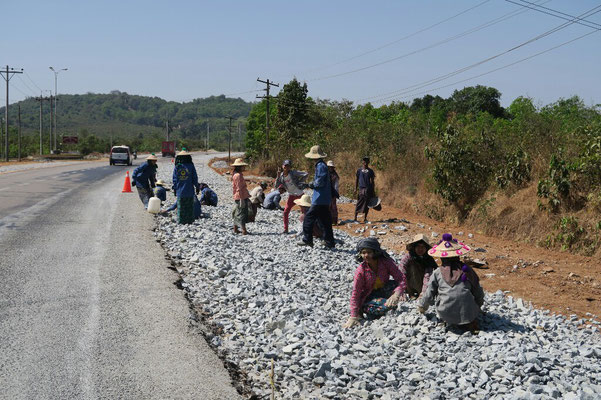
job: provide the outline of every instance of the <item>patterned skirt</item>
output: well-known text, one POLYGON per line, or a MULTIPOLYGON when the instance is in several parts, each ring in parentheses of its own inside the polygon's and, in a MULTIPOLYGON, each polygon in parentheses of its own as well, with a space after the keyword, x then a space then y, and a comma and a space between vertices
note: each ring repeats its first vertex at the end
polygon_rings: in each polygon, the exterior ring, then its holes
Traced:
POLYGON ((380 317, 386 313, 390 309, 384 305, 388 299, 393 293, 397 285, 396 281, 392 280, 389 280, 382 289, 373 290, 367 298, 362 308, 366 316, 366 319, 371 320, 376 319, 380 317))
POLYGON ((190 224, 194 222, 194 197, 189 197, 183 198, 177 197, 178 223, 181 224, 190 224))
POLYGON ((235 226, 242 228, 248 221, 249 211, 249 202, 247 198, 243 200, 235 200, 235 204, 233 209, 232 214, 233 221, 235 226))

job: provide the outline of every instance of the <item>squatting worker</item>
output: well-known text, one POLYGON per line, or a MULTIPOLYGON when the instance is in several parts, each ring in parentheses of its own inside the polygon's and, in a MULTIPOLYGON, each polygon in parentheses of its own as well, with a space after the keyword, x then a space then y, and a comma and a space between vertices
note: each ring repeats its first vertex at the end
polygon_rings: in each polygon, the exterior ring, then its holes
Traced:
POLYGON ((431 248, 426 236, 422 234, 417 234, 406 246, 407 253, 401 259, 399 266, 400 269, 406 277, 407 283, 407 293, 412 297, 418 297, 423 293, 425 293, 431 276, 433 272, 438 266, 432 256, 427 253, 431 248))
POLYGON ((250 201, 252 212, 249 216, 249 222, 255 222, 257 213, 258 213, 258 208, 262 206, 264 199, 265 201, 265 196, 264 192, 267 187, 267 182, 263 181, 258 185, 250 191, 250 201))
POLYGON ((201 205, 206 205, 216 207, 218 203, 218 197, 216 193, 205 183, 200 183, 200 201, 201 205))
POLYGON ((232 180, 233 198, 235 202, 234 208, 232 212, 233 223, 234 223, 233 229, 234 233, 239 233, 240 229, 243 235, 248 234, 246 227, 246 225, 249 219, 249 212, 252 212, 249 199, 250 195, 247 189, 246 183, 242 174, 244 167, 248 165, 248 164, 244 162, 242 158, 237 158, 231 166, 233 167, 232 176, 232 180))
POLYGON ((454 239, 451 234, 445 233, 440 242, 428 251, 429 255, 441 258, 442 266, 434 271, 431 277, 426 291, 417 302, 418 312, 425 313, 429 306, 434 305, 439 318, 448 324, 455 325, 474 332, 478 330, 478 319, 484 300, 484 293, 476 273, 471 268, 460 261, 460 257, 471 250, 468 246, 454 239))
POLYGON ((310 148, 310 152, 305 154, 306 159, 316 160, 314 180, 308 185, 313 191, 311 206, 305 215, 303 223, 303 240, 297 244, 304 246, 313 246, 313 227, 316 222, 320 221, 324 229, 324 239, 326 247, 331 248, 335 248, 330 210, 330 205, 332 196, 331 181, 327 165, 324 161, 326 154, 321 151, 320 146, 316 145, 310 148))
POLYGON ((404 293, 406 286, 405 277, 393 260, 381 247, 377 239, 373 238, 360 239, 357 245, 358 259, 361 263, 356 269, 350 303, 351 314, 348 320, 342 327, 349 328, 359 323, 364 313, 367 319, 377 319, 389 310, 397 306, 400 300, 404 300, 404 293), (393 280, 389 280, 392 275, 393 280))
POLYGON ((354 219, 356 222, 358 214, 363 214, 364 218, 363 222, 367 222, 367 217, 369 209, 368 206, 370 199, 375 196, 375 173, 369 166, 370 158, 365 156, 362 160, 362 167, 357 170, 356 175, 356 185, 355 190, 358 191, 358 198, 355 210, 354 219))
POLYGON ((184 150, 176 155, 173 173, 173 192, 177 196, 178 224, 190 224, 194 222, 194 206, 196 195, 200 189, 196 170, 192 160, 191 154, 184 150))
POLYGON ((282 184, 276 189, 274 188, 271 192, 266 195, 263 204, 263 208, 269 210, 273 210, 277 209, 279 210, 283 210, 280 204, 282 194, 285 193, 285 188, 282 184))
POLYGON ((169 188, 165 188, 163 179, 159 179, 156 183, 156 187, 154 193, 155 197, 159 198, 161 200, 161 204, 166 201, 166 192, 170 190, 169 188))
POLYGON ((153 193, 153 188, 155 187, 154 178, 156 171, 157 156, 151 155, 146 158, 146 161, 133 170, 132 177, 140 198, 146 210, 149 200, 153 193))
POLYGON ((289 214, 294 205, 294 200, 299 199, 304 193, 303 189, 307 187, 305 181, 308 175, 307 172, 292 170, 291 160, 285 160, 282 164, 282 169, 278 168, 278 173, 273 187, 278 188, 282 184, 288 193, 288 198, 284 210, 283 215, 284 229, 283 233, 289 233, 289 214))

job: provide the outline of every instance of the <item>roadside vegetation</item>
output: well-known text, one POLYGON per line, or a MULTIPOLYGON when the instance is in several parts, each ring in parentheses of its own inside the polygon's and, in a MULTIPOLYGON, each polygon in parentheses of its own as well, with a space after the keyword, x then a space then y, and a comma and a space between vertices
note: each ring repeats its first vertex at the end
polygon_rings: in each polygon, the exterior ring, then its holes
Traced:
POLYGON ((351 102, 311 99, 306 85, 293 80, 282 88, 277 98, 272 100, 270 141, 265 138, 265 101, 254 105, 247 121, 247 154, 265 174, 274 175, 282 158, 291 158, 299 165, 306 166, 303 154, 314 144, 320 144, 336 163, 341 179, 341 191, 348 196, 354 196, 354 174, 362 156, 370 156, 377 175, 377 189, 384 202, 442 221, 468 224, 486 233, 588 255, 600 252, 601 215, 601 105, 588 106, 578 97, 565 98, 541 107, 532 98, 518 97, 505 109, 500 104, 501 93, 496 88, 477 86, 456 90, 449 98, 427 95, 408 103, 396 102, 378 107, 368 104, 355 106, 351 102))

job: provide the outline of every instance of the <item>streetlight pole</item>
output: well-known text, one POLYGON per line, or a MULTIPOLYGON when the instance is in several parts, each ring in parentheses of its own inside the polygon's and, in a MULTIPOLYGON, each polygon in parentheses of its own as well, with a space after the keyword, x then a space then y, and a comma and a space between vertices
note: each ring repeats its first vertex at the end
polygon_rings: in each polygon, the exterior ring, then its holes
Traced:
POLYGON ((69 68, 65 68, 58 70, 56 70, 51 66, 48 68, 53 71, 55 76, 55 89, 54 110, 54 149, 56 152, 57 146, 57 105, 58 101, 57 92, 57 78, 59 73, 63 71, 67 71, 68 69, 69 68))

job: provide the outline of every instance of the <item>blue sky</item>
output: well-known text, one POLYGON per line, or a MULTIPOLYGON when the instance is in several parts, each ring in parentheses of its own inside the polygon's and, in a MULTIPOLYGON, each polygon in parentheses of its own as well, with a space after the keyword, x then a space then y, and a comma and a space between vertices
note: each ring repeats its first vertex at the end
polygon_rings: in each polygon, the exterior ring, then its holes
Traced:
MULTIPOLYGON (((47 67, 69 68, 58 76, 58 93, 105 93, 115 90, 179 101, 222 94, 253 100, 264 86, 255 80, 268 78, 282 85, 294 77, 307 82, 310 95, 317 98, 336 100, 346 99, 361 103, 369 100, 378 105, 393 101, 410 101, 427 93, 447 97, 456 89, 478 84, 495 87, 502 93, 502 104, 507 107, 517 96, 530 96, 541 106, 577 94, 589 105, 601 103, 601 31, 575 24, 457 75, 430 85, 421 84, 492 57, 562 24, 566 20, 524 8, 503 0, 439 1, 412 0, 382 1, 181 1, 21 1, 3 3, 3 36, 0 40, 0 65, 24 69, 27 73, 11 79, 10 103, 39 94, 40 89, 54 89, 54 74, 47 67), (590 32, 595 33, 521 63, 475 78, 470 78, 513 63, 590 32), (503 16, 508 19, 482 29, 476 28, 503 16), (473 28, 474 32, 453 40, 447 40, 473 28)), ((529 0, 570 15, 579 15, 601 4, 590 1, 529 0)), ((600 12, 585 19, 601 26, 600 12)), ((5 103, 4 82, 0 80, 0 105, 5 103)))

